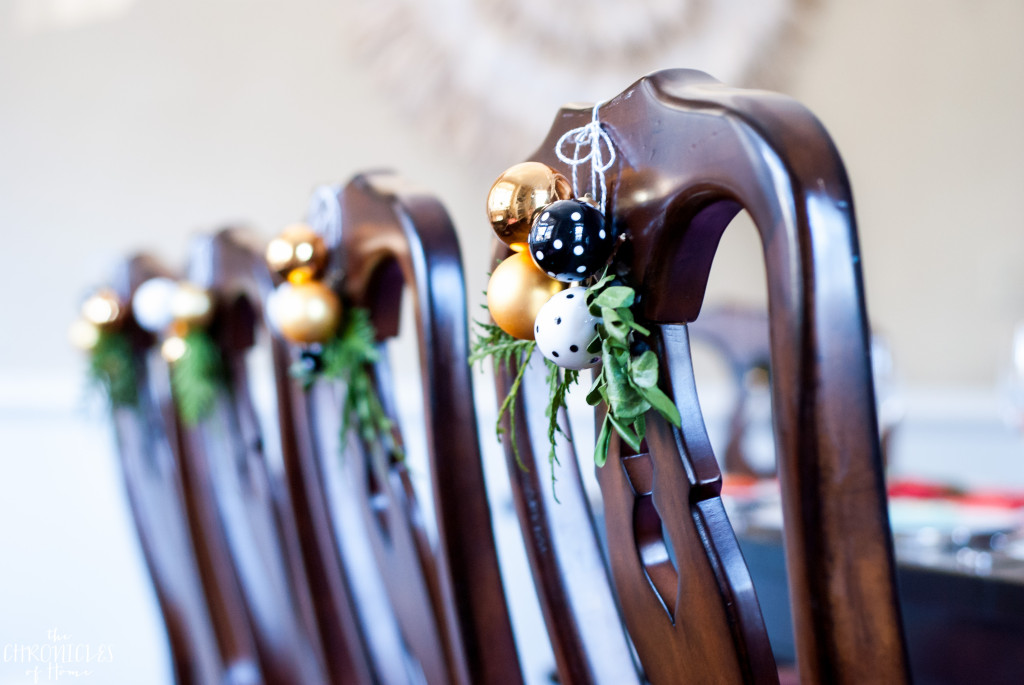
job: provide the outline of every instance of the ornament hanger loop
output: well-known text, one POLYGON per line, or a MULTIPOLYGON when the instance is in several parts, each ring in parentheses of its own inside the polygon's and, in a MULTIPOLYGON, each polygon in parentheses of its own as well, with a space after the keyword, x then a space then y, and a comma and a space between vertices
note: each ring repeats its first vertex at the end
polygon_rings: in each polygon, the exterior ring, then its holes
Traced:
POLYGON ((605 102, 598 102, 593 107, 591 121, 584 126, 569 130, 561 136, 555 147, 555 152, 560 161, 571 167, 573 192, 577 197, 581 196, 578 177, 578 167, 588 162, 590 166, 590 193, 598 201, 600 210, 604 215, 607 191, 605 172, 611 168, 617 156, 610 137, 601 124, 599 116, 599 109, 605 102), (571 146, 571 153, 566 149, 571 146), (581 150, 586 151, 581 157, 581 150))

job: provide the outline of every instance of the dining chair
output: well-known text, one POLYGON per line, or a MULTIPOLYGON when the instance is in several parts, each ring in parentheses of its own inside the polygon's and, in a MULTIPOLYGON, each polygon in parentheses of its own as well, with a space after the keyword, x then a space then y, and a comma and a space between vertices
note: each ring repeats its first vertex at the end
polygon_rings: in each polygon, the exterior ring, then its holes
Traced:
MULTIPOLYGON (((605 534, 599 536, 570 443, 558 442, 558 504, 548 481, 547 388, 543 366, 535 359, 526 372, 515 418, 523 470, 505 445, 517 511, 563 683, 774 683, 779 678, 751 580, 720 498, 721 473, 707 438, 695 388, 687 324, 698 318, 716 249, 724 230, 740 210, 748 212, 760 235, 767 278, 774 424, 799 677, 806 683, 903 683, 909 678, 897 598, 873 393, 859 251, 849 182, 837 150, 820 122, 802 105, 783 95, 729 87, 698 71, 669 70, 647 75, 599 108, 600 120, 617 152, 617 163, 608 170, 608 215, 616 231, 627 236, 616 261, 637 292, 662 369, 661 385, 682 414, 680 429, 648 411, 646 441, 635 451, 613 436, 606 464, 597 470, 605 534)), ((530 159, 569 173, 554 151, 563 133, 591 122, 592 107, 567 106, 557 114, 549 135, 530 159)), ((512 382, 511 371, 496 369, 499 395, 504 396, 512 382)), ((509 250, 499 243, 494 254, 503 258, 509 250)))
POLYGON ((367 309, 382 353, 373 370, 374 387, 394 424, 390 440, 368 441, 351 431, 342 437, 341 381, 321 379, 305 390, 293 385, 295 414, 306 422, 295 430, 314 470, 307 475, 309 500, 319 502, 320 528, 328 530, 336 559, 351 586, 372 678, 388 683, 473 684, 523 682, 501 579, 480 457, 468 357, 466 296, 458 244, 448 215, 436 199, 389 172, 359 174, 343 188, 321 191, 313 225, 324 234, 331 255, 325 279, 341 283, 346 305, 367 309), (412 354, 418 358, 421 414, 399 418, 395 397, 410 379, 395 378, 384 343, 399 334, 403 295, 413 311, 415 330, 404 332, 416 342, 412 354), (425 462, 429 493, 416 488, 409 463, 425 462), (404 458, 387 444, 392 441, 406 453, 404 458), (411 433, 421 434, 423 441, 404 440, 411 433))
MULTIPOLYGON (((174 410, 170 399, 167 374, 153 336, 145 332, 129 317, 124 330, 131 343, 136 389, 136 404, 114 406, 112 420, 129 503, 168 636, 175 682, 191 685, 218 683, 242 685, 262 682, 250 632, 233 585, 219 582, 218 562, 204 542, 206 535, 195 509, 187 496, 174 410)), ((137 287, 152 278, 170 276, 152 257, 140 255, 127 260, 119 269, 113 284, 122 302, 130 302, 137 287)))
POLYGON ((288 426, 279 424, 277 391, 288 379, 275 374, 274 354, 281 354, 266 331, 262 303, 273 285, 260 248, 245 232, 229 229, 195 239, 188 269, 188 279, 213 294, 216 313, 208 332, 220 352, 224 374, 210 410, 194 424, 187 424, 179 412, 174 420, 180 439, 186 497, 196 513, 195 523, 203 529, 205 551, 216 559, 214 572, 225 587, 233 587, 243 616, 247 619, 264 683, 312 684, 329 682, 326 658, 290 495, 284 475, 284 454, 295 448, 288 426))

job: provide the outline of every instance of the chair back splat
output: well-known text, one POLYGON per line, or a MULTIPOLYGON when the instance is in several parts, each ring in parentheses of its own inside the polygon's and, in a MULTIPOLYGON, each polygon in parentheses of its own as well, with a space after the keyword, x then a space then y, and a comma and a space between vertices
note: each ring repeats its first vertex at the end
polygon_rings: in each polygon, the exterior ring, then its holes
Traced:
MULTIPOLYGON (((606 465, 599 470, 614 596, 594 566, 601 553, 597 539, 581 542, 585 529, 574 523, 587 514, 578 479, 559 473, 560 505, 552 505, 544 484, 510 466, 521 524, 564 682, 600 682, 613 649, 594 647, 592 621, 621 607, 622 619, 647 679, 654 683, 775 682, 777 676, 753 587, 719 496, 722 478, 707 438, 695 391, 686 324, 698 317, 717 245, 732 217, 745 208, 761 237, 768 284, 773 404, 786 552, 801 681, 812 683, 900 683, 908 680, 880 458, 859 254, 850 188, 840 157, 824 128, 802 105, 780 94, 729 88, 701 72, 671 69, 645 77, 600 107, 600 120, 616 148, 617 162, 608 172, 608 214, 617 232, 629 235, 616 257, 628 282, 635 287, 661 361, 663 389, 674 397, 683 419, 679 430, 649 411, 647 439, 636 454, 614 436, 606 465), (563 548, 559 540, 575 535, 573 548, 563 548)), ((516 410, 522 455, 532 473, 547 471, 546 419, 526 388, 525 406, 516 410)), ((592 107, 574 106, 561 109, 547 138, 531 159, 569 173, 553 152, 562 134, 590 122, 592 107)), ((528 374, 526 385, 543 384, 542 372, 528 374)), ((509 376, 499 373, 499 393, 508 389, 509 376)), ((602 640, 615 633, 604 622, 602 640)), ((618 654, 630 646, 621 638, 618 654)))

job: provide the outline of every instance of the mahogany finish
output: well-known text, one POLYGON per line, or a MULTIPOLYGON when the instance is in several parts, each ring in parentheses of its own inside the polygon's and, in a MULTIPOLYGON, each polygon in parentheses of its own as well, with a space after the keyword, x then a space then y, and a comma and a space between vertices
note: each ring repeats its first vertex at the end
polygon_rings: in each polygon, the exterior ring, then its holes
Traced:
MULTIPOLYGON (((501 582, 479 452, 469 366, 465 289, 457 241, 447 214, 437 200, 409 186, 387 172, 359 175, 332 199, 342 228, 328 235, 332 255, 328 278, 343 278, 347 301, 370 310, 379 341, 397 335, 403 291, 415 314, 422 393, 423 420, 437 529, 437 544, 430 544, 426 521, 404 461, 392 458, 381 444, 367 444, 350 434, 341 446, 337 441, 341 420, 338 384, 318 381, 304 398, 315 433, 312 443, 320 469, 321 498, 328 504, 337 547, 354 583, 363 625, 379 668, 392 668, 377 675, 384 681, 473 684, 521 682, 520 669, 501 582), (397 660, 387 656, 397 645, 409 654, 397 660), (407 673, 395 672, 394 666, 405 666, 407 673)), ((386 360, 376 366, 377 387, 386 410, 395 417, 394 385, 386 360)))
MULTIPOLYGON (((168 633, 176 682, 188 684, 233 683, 262 683, 254 645, 236 585, 217 570, 224 561, 220 549, 210 546, 196 501, 186 496, 190 484, 181 455, 180 437, 171 400, 166 366, 160 358, 152 337, 129 321, 125 326, 132 343, 138 400, 137 406, 114 408, 113 421, 130 505, 168 633)), ((122 301, 129 302, 137 287, 148 279, 169 274, 149 257, 138 256, 127 261, 114 284, 122 301)))
MULTIPOLYGON (((617 604, 645 675, 652 683, 776 682, 777 676, 753 587, 720 499, 721 475, 707 440, 693 382, 686 323, 697 319, 718 241, 732 218, 744 208, 757 226, 763 245, 768 284, 774 419, 800 680, 809 683, 901 683, 909 678, 897 601, 869 357, 868 335, 851 192, 839 155, 821 124, 802 106, 783 95, 730 88, 697 71, 671 70, 648 75, 600 108, 600 118, 616 147, 618 160, 609 173, 609 208, 616 230, 629 236, 618 257, 653 326, 663 370, 663 388, 675 398, 684 423, 677 431, 651 412, 642 455, 614 439, 607 464, 597 472, 603 498, 612 583, 605 573, 599 541, 584 522, 590 516, 570 450, 560 444, 559 505, 552 504, 547 474, 543 371, 535 360, 516 416, 526 473, 509 461, 517 508, 563 682, 636 682, 626 638, 615 631, 617 604)), ((567 172, 553 152, 560 135, 591 120, 591 107, 574 106, 561 109, 545 142, 531 158, 567 172)), ((508 390, 509 376, 499 373, 499 394, 508 390)))

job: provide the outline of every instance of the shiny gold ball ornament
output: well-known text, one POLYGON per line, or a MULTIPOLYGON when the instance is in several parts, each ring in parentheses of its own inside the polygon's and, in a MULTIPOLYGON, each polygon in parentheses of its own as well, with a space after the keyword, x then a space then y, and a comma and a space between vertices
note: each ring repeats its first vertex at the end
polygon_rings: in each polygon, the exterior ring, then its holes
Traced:
POLYGON ((202 328, 209 324, 213 317, 214 309, 213 300, 209 292, 197 285, 183 280, 178 284, 170 299, 170 313, 175 323, 184 325, 189 328, 202 328))
POLYGON ((162 356, 165 361, 172 364, 180 360, 188 351, 188 345, 184 338, 173 333, 162 341, 160 350, 162 356))
POLYGON ((543 208, 554 201, 572 198, 572 185, 565 176, 545 164, 537 162, 524 162, 511 167, 499 176, 490 189, 487 199, 487 212, 494 232, 504 243, 520 251, 528 239, 534 217, 543 208))
POLYGON ((265 255, 269 268, 282 276, 294 281, 307 281, 320 274, 327 262, 328 252, 322 237, 306 224, 293 224, 285 229, 268 244, 265 255))
POLYGON ((487 290, 487 305, 494 322, 504 331, 515 338, 527 340, 534 340, 534 324, 539 310, 554 294, 566 288, 566 284, 551 278, 538 269, 528 252, 516 252, 499 264, 492 273, 487 290))
POLYGON ((100 329, 107 329, 116 327, 123 320, 124 309, 121 305, 116 293, 107 287, 97 291, 84 301, 81 308, 82 318, 100 329))
POLYGON ((333 290, 319 281, 310 280, 300 283, 283 282, 268 299, 267 312, 271 322, 283 336, 291 342, 305 344, 326 342, 335 334, 341 318, 342 306, 339 298, 333 290))

